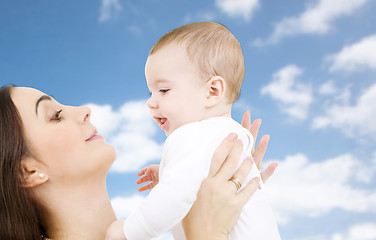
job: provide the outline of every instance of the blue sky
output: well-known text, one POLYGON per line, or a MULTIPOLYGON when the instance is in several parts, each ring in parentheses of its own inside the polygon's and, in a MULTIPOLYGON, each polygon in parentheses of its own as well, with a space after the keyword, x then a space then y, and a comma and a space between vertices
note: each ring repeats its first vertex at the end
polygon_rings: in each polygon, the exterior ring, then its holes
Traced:
MULTIPOLYGON (((118 215, 123 218, 146 194, 137 194, 136 173, 142 166, 158 162, 165 136, 152 121, 145 104, 148 94, 144 73, 144 65, 151 47, 166 32, 184 24, 197 21, 215 21, 226 25, 240 41, 245 56, 246 72, 240 99, 234 104, 232 116, 239 121, 243 112, 250 109, 253 117, 263 119, 261 134, 271 134, 271 141, 264 161, 279 161, 279 169, 267 185, 283 239, 306 240, 376 239, 376 106, 376 2, 369 0, 286 0, 281 2, 262 0, 193 0, 189 1, 157 0, 127 0, 65 1, 61 0, 11 1, 1 0, 0 5, 0 85, 13 84, 33 87, 53 95, 60 102, 71 105, 90 105, 93 110, 92 120, 109 142, 118 148, 118 157, 108 177, 108 189, 118 215)), ((170 239, 168 234, 159 239, 170 239)))

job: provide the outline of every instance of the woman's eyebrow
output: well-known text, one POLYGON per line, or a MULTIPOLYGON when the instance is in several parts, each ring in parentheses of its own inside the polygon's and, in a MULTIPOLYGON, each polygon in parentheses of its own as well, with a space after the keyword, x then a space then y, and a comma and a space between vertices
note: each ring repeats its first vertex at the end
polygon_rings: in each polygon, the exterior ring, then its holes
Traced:
POLYGON ((38 107, 41 102, 45 100, 47 100, 51 101, 53 98, 52 96, 48 95, 44 95, 42 96, 37 100, 36 105, 36 109, 35 107, 36 111, 36 115, 38 115, 38 107))

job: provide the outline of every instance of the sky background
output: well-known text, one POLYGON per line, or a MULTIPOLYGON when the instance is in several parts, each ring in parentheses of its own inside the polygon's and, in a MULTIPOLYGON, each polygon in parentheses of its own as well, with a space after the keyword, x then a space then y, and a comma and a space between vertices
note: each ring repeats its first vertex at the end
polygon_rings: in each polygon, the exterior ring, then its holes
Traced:
MULTIPOLYGON (((199 21, 214 21, 224 24, 238 39, 242 46, 245 58, 246 72, 240 98, 233 106, 232 117, 239 121, 246 110, 250 110, 253 118, 263 118, 260 134, 271 134, 271 139, 264 161, 278 161, 279 167, 267 186, 279 227, 282 239, 303 240, 376 240, 376 33, 376 0, 288 0, 282 1, 260 0, 135 0, 83 0, 79 1, 57 0, 0 0, 0 85, 11 84, 33 87, 53 96, 61 103, 69 105, 90 105, 93 110, 92 120, 106 140, 117 148, 118 156, 107 178, 108 191, 118 216, 123 219, 147 195, 137 193, 136 172, 146 165, 159 162, 165 136, 151 118, 145 103, 149 95, 144 75, 144 65, 151 47, 165 33, 184 24, 199 21)), ((168 233, 158 239, 172 239, 168 233)))

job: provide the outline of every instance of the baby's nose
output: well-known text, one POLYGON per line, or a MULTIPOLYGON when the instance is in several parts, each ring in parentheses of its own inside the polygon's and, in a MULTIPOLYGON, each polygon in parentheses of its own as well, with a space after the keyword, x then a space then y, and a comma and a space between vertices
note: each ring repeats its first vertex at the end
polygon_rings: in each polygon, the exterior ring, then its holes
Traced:
POLYGON ((154 109, 158 107, 157 101, 152 97, 150 97, 147 101, 147 105, 149 108, 154 109))

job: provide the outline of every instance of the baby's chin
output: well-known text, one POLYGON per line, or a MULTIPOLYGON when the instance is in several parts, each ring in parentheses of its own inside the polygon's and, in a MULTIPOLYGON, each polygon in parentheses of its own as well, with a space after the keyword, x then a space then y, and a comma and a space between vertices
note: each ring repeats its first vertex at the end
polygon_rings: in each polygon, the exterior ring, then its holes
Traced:
POLYGON ((164 130, 166 137, 167 137, 173 132, 171 132, 168 130, 164 130))
POLYGON ((170 136, 178 127, 171 128, 170 125, 168 128, 164 129, 164 130, 166 137, 170 136))

